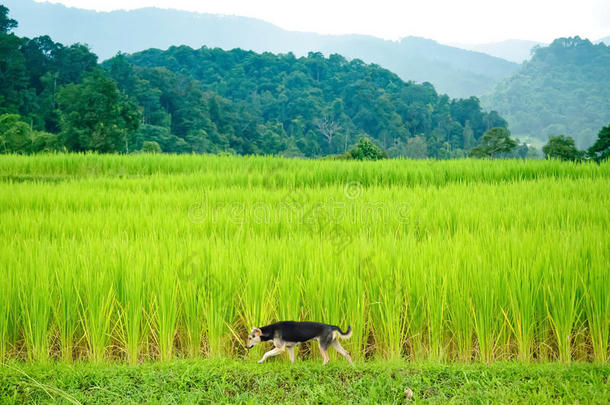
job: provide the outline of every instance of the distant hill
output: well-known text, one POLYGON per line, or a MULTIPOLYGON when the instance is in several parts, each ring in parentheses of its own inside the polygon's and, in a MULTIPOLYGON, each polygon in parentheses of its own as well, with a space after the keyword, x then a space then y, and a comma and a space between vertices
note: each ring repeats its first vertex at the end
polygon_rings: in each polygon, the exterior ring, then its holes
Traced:
POLYGON ((79 42, 88 44, 101 60, 112 57, 119 51, 130 53, 151 48, 166 49, 173 45, 186 45, 197 49, 203 45, 211 48, 218 47, 226 50, 237 48, 259 52, 287 53, 292 52, 298 56, 305 56, 311 51, 318 51, 328 55, 338 53, 350 59, 358 58, 368 63, 376 63, 395 72, 404 80, 432 83, 440 93, 446 93, 454 97, 466 97, 488 93, 498 81, 509 76, 519 68, 518 64, 481 53, 439 44, 431 40, 409 37, 397 42, 361 35, 321 35, 313 33, 287 31, 266 22, 251 18, 205 14, 163 9, 148 8, 131 11, 98 12, 66 7, 58 4, 38 3, 31 0, 1 0, 20 24, 15 34, 30 37, 49 35, 58 41, 68 44, 79 42))
POLYGON ((525 63, 519 71, 508 79, 500 83, 490 95, 482 98, 484 106, 495 109, 508 121, 513 135, 546 140, 549 134, 560 134, 573 137, 580 148, 587 147, 593 143, 599 130, 610 123, 610 48, 602 43, 595 45, 588 40, 574 37, 556 39, 550 46, 537 49, 531 61, 525 63))
POLYGON ((163 51, 152 49, 129 55, 118 55, 102 64, 120 87, 143 107, 145 124, 141 130, 141 140, 158 140, 164 151, 181 152, 217 152, 230 151, 241 154, 276 154, 313 157, 344 152, 364 135, 370 137, 393 157, 406 156, 416 158, 434 157, 438 158, 461 157, 479 141, 485 131, 492 127, 506 127, 506 121, 495 112, 483 112, 477 98, 455 100, 437 94, 432 85, 402 81, 397 75, 377 65, 368 65, 359 60, 347 61, 344 57, 335 54, 326 59, 320 52, 297 58, 291 54, 256 53, 237 49, 230 51, 206 48, 194 49, 182 45, 163 51), (164 131, 172 136, 158 136, 164 131))
POLYGON ((462 48, 474 51, 482 52, 487 54, 517 63, 522 63, 525 61, 530 59, 532 55, 532 49, 537 46, 545 46, 546 44, 534 41, 510 39, 504 41, 492 43, 469 45, 460 45, 462 48))

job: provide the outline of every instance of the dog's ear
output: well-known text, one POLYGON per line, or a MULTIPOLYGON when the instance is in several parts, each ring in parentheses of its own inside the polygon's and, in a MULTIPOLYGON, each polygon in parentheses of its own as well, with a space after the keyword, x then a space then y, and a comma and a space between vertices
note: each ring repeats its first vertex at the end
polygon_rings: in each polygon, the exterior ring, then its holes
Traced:
POLYGON ((253 333, 257 336, 258 336, 262 335, 262 332, 260 328, 253 327, 252 329, 252 333, 253 333))

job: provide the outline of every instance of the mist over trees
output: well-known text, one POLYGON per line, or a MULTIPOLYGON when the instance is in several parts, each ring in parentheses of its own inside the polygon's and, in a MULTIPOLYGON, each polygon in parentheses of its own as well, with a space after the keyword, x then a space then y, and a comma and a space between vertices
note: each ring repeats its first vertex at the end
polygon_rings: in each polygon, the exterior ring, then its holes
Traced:
POLYGON ((86 42, 102 61, 111 58, 119 52, 131 53, 151 48, 166 49, 173 45, 186 45, 197 49, 204 45, 210 48, 221 48, 227 50, 237 48, 259 52, 285 53, 292 52, 297 56, 305 56, 311 51, 320 52, 327 56, 338 53, 349 59, 360 59, 368 63, 375 63, 395 73, 404 80, 433 83, 439 93, 445 93, 453 97, 464 97, 477 96, 488 93, 499 80, 506 78, 518 70, 519 64, 480 52, 476 52, 438 43, 432 40, 418 37, 406 37, 397 42, 365 35, 322 35, 317 33, 288 31, 262 20, 244 17, 196 13, 185 11, 155 8, 102 12, 66 7, 60 4, 41 3, 30 0, 4 0, 18 20, 23 20, 17 33, 23 36, 35 37, 46 34, 63 43, 86 42))

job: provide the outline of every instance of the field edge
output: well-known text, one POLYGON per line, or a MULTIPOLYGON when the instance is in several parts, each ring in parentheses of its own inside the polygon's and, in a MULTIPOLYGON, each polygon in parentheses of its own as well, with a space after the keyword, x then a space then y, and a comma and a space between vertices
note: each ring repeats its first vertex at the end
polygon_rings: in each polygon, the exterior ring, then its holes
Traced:
POLYGON ((42 364, 5 363, 0 369, 0 403, 48 402, 95 403, 203 402, 252 403, 262 401, 272 401, 280 403, 404 403, 406 389, 412 390, 414 402, 435 402, 439 401, 513 403, 581 402, 586 403, 604 403, 610 396, 608 381, 610 374, 610 364, 573 363, 568 365, 553 363, 537 363, 499 362, 489 365, 482 364, 385 362, 381 361, 358 362, 352 367, 338 360, 325 367, 316 361, 305 361, 291 365, 282 358, 259 366, 251 359, 245 361, 225 360, 177 360, 164 363, 146 363, 133 366, 108 363, 42 364))

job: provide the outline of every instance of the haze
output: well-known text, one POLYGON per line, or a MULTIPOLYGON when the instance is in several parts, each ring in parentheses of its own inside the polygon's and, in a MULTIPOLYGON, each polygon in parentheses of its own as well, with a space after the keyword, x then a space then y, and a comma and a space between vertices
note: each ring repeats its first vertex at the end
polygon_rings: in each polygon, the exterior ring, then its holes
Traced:
POLYGON ((256 1, 246 0, 203 1, 179 0, 52 0, 51 3, 61 3, 68 6, 105 11, 146 7, 172 8, 209 13, 235 15, 259 18, 289 30, 309 31, 327 34, 342 34, 355 33, 372 35, 387 39, 396 39, 410 35, 421 36, 449 43, 485 43, 514 38, 548 42, 557 37, 577 35, 595 39, 610 35, 610 0, 582 0, 577 2, 562 0, 514 0, 510 1, 472 0, 455 1, 451 0, 407 1, 388 0, 366 1, 345 1, 311 0, 304 2, 277 0, 256 1))

